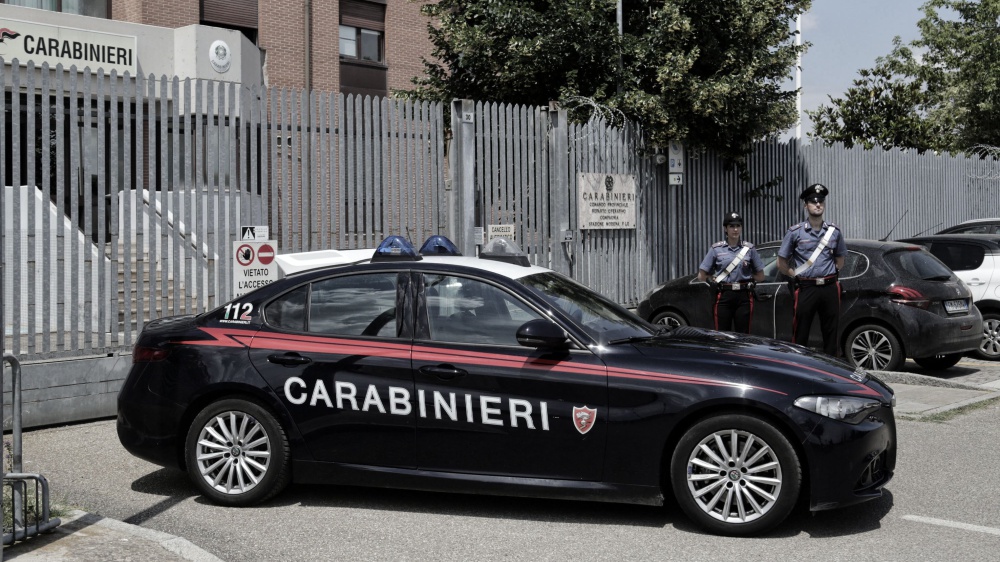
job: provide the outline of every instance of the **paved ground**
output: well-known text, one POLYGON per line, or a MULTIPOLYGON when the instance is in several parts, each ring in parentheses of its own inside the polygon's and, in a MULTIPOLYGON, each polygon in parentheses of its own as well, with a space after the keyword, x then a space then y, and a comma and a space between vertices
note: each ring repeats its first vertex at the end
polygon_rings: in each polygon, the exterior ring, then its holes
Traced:
MULTIPOLYGON (((62 517, 62 524, 52 533, 18 543, 3 550, 3 559, 25 562, 42 561, 133 561, 137 560, 178 561, 216 561, 220 559, 186 539, 140 526, 148 517, 155 517, 160 511, 125 505, 127 511, 140 514, 124 522, 91 513, 75 510, 62 517)), ((918 418, 976 402, 1000 397, 1000 364, 964 358, 957 366, 945 371, 933 372, 921 369, 909 361, 902 372, 880 374, 897 392, 897 413, 902 418, 918 418)), ((47 466, 69 459, 83 459, 93 455, 88 449, 99 441, 93 437, 113 433, 113 420, 25 433, 25 470, 45 472, 47 466), (59 450, 46 450, 45 443, 60 442, 59 450)), ((59 479, 69 478, 84 471, 59 470, 59 479)), ((160 489, 182 487, 187 482, 158 483, 160 489)), ((194 493, 190 492, 178 496, 177 502, 184 501, 194 493)), ((60 496, 58 490, 53 490, 53 498, 58 504, 60 496)), ((95 500, 96 513, 102 512, 100 501, 95 500)), ((132 483, 133 490, 145 479, 141 478, 132 483)))

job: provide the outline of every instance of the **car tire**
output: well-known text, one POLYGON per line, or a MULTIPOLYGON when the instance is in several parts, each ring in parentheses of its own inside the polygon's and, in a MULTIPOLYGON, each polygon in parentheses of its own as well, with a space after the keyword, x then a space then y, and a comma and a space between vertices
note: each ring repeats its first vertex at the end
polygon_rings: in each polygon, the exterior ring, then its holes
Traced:
POLYGON ((664 325, 671 328, 679 327, 688 325, 687 320, 678 312, 671 310, 662 311, 654 315, 651 321, 652 324, 664 325))
POLYGON ((683 435, 672 455, 670 472, 673 491, 680 507, 695 523, 713 533, 735 536, 755 534, 769 530, 786 519, 798 502, 802 479, 799 456, 787 438, 769 423, 751 415, 728 414, 706 419, 696 424, 683 435), (717 460, 727 461, 721 467, 717 460))
POLYGON ((905 358, 902 346, 896 336, 888 329, 880 325, 871 324, 860 326, 851 331, 846 340, 844 348, 846 352, 846 358, 850 365, 868 370, 881 371, 896 371, 903 365, 905 358))
POLYGON ((195 418, 187 434, 185 445, 185 457, 188 474, 200 491, 215 503, 230 506, 250 506, 266 501, 281 491, 290 481, 289 445, 285 432, 271 413, 259 404, 242 399, 226 399, 209 404, 195 418))
POLYGON ((992 312, 982 313, 983 325, 983 338, 978 349, 974 351, 974 355, 978 358, 993 361, 1000 360, 1000 314, 992 312))
POLYGON ((951 354, 941 354, 933 356, 913 359, 919 366, 926 369, 939 370, 947 369, 957 364, 962 357, 962 353, 953 353, 951 354))

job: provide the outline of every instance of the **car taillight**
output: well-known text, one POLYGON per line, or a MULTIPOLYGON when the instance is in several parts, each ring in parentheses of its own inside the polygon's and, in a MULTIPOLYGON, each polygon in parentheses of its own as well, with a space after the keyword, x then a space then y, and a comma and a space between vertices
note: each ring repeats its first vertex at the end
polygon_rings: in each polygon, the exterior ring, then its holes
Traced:
POLYGON ((888 291, 891 301, 896 303, 914 307, 926 310, 930 305, 930 300, 924 297, 920 292, 915 289, 903 286, 893 286, 888 291))
POLYGON ((151 362, 160 361, 166 358, 169 354, 169 350, 160 348, 135 346, 132 356, 133 363, 146 362, 151 362))

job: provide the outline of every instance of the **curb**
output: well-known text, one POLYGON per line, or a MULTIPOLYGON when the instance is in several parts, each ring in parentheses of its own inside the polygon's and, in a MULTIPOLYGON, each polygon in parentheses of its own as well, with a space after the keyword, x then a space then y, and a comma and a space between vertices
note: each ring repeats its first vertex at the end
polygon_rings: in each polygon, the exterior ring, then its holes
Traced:
POLYGON ((149 529, 79 510, 73 510, 66 516, 62 518, 62 524, 67 525, 74 522, 78 522, 91 526, 101 527, 115 533, 128 535, 136 539, 156 544, 183 559, 192 562, 223 562, 220 558, 216 557, 185 539, 166 533, 149 529))

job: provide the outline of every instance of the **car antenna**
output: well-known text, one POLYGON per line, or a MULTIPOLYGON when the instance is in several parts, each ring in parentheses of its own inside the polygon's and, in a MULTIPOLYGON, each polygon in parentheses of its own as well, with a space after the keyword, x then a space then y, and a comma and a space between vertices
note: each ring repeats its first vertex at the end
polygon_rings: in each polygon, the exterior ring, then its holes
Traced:
POLYGON ((879 240, 883 242, 887 241, 889 237, 908 212, 908 208, 900 217, 894 225, 885 236, 879 240))
POLYGON ((914 237, 919 236, 923 234, 929 230, 936 228, 942 224, 944 223, 940 222, 939 223, 920 232, 912 236, 914 237))

